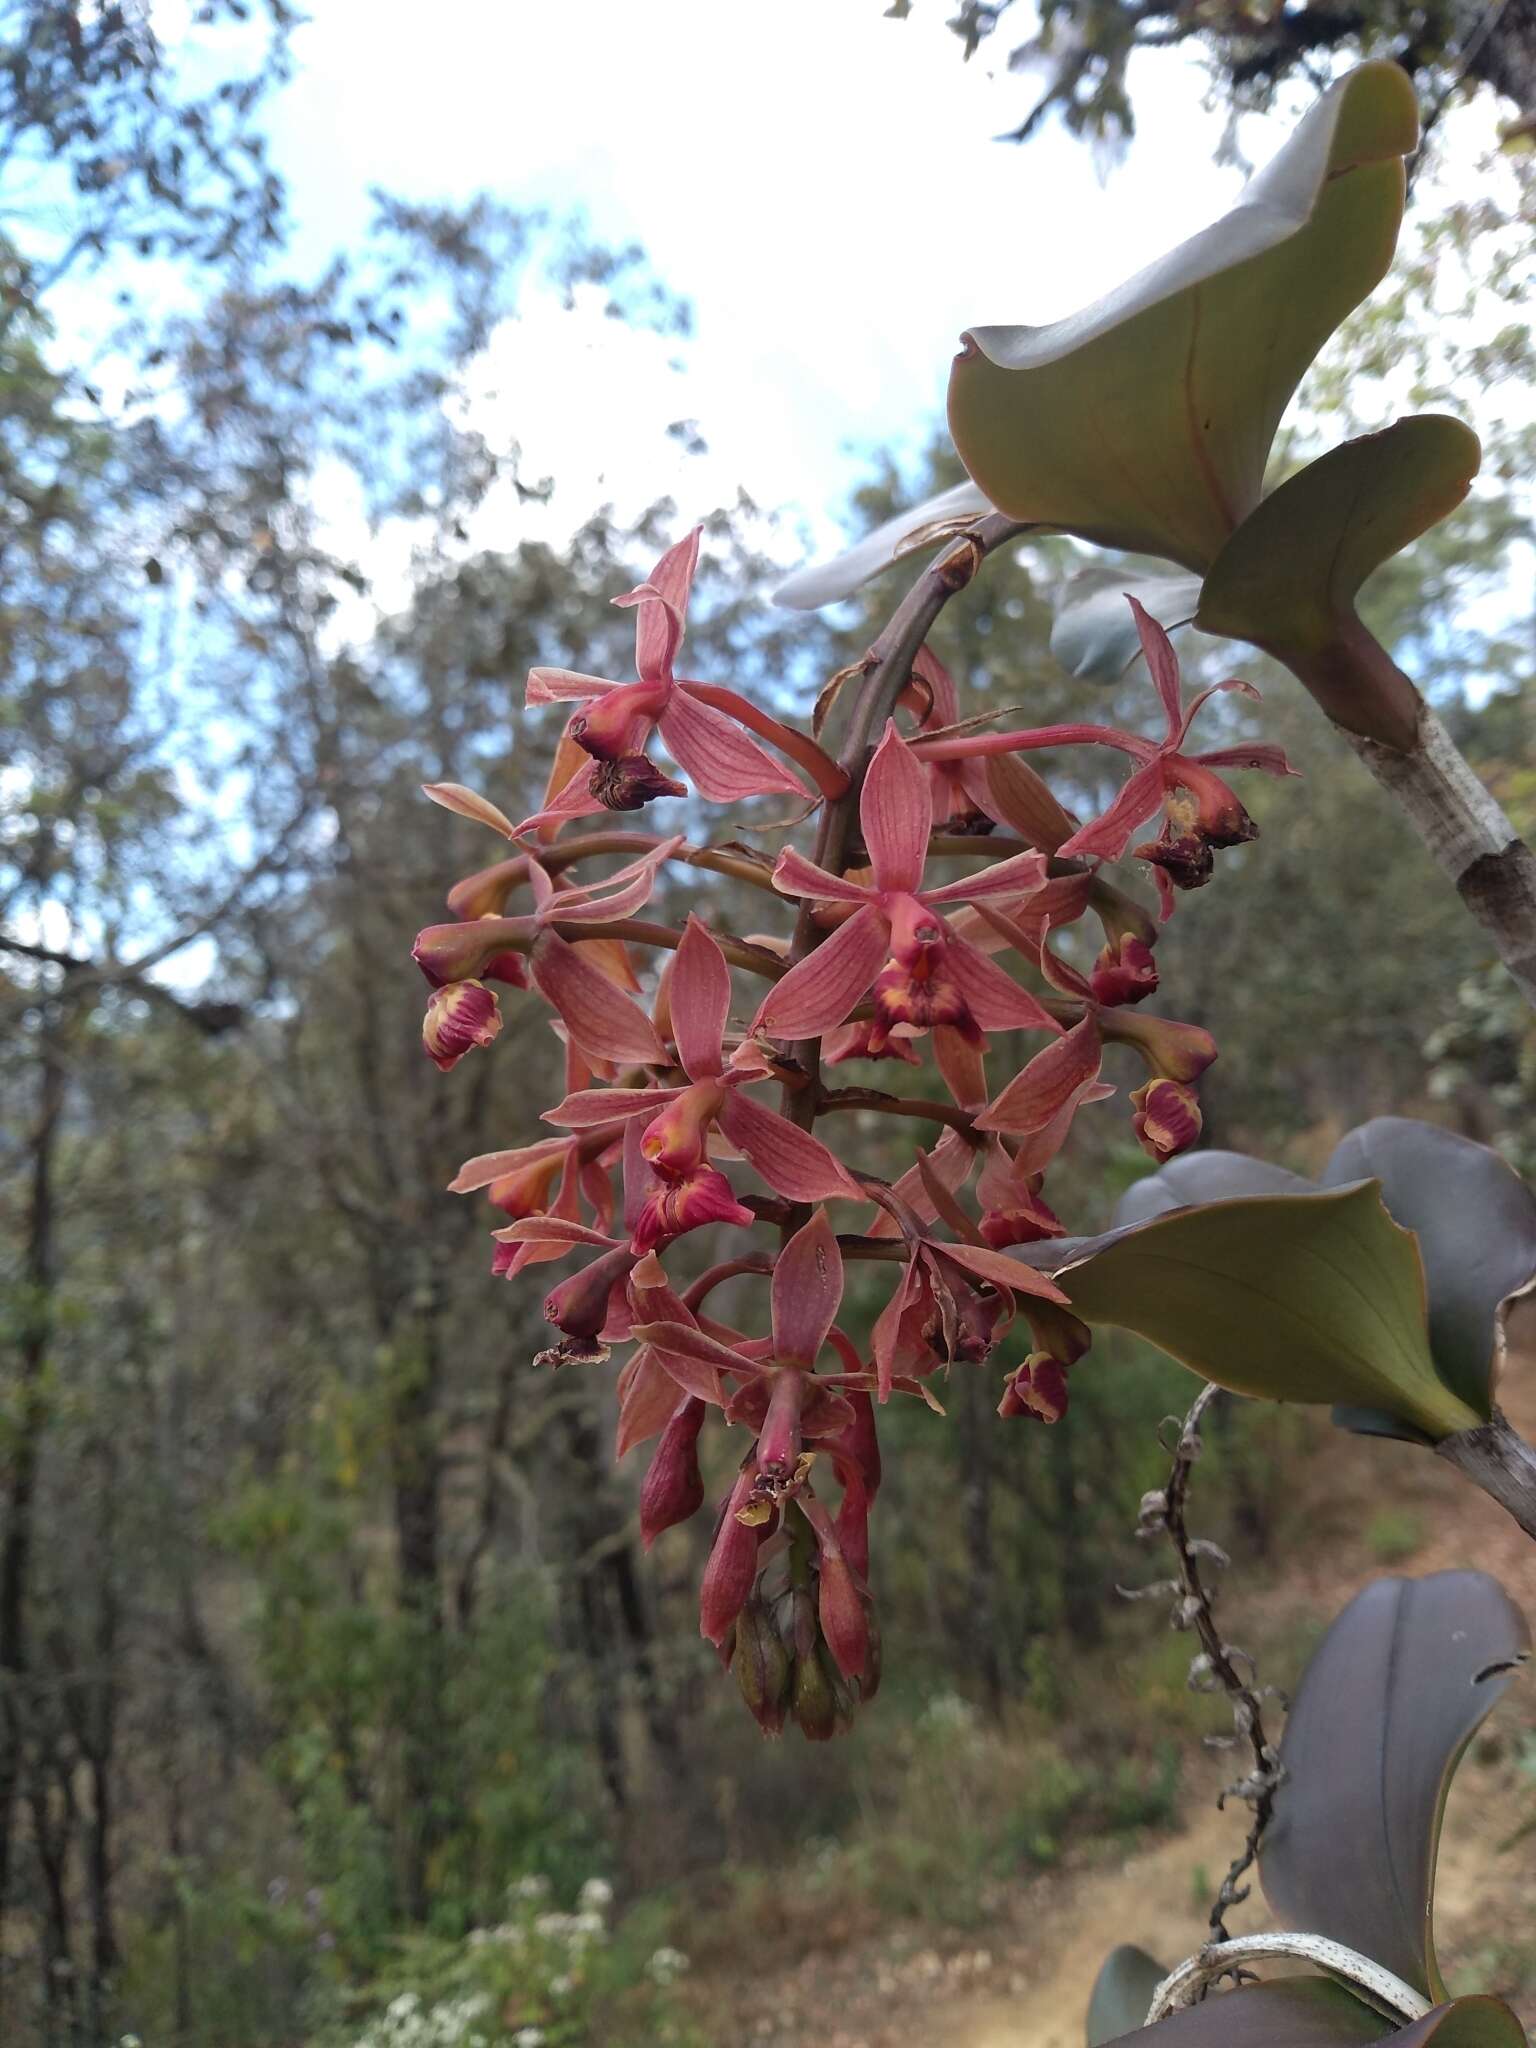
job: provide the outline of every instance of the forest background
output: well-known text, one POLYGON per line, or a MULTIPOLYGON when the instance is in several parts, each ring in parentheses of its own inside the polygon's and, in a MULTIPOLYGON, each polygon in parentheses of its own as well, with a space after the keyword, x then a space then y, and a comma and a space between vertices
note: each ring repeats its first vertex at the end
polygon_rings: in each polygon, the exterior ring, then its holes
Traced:
MULTIPOLYGON (((996 1387, 958 1373, 937 1416, 891 1416, 879 1592, 892 1677, 853 1738, 831 1751, 759 1743, 694 1631, 700 1527, 639 1551, 635 1470, 611 1471, 612 1387, 603 1373, 534 1374, 539 1300, 489 1276, 488 1210, 443 1190, 463 1157, 516 1140, 559 1067, 554 1037, 513 999, 496 1053, 441 1079, 423 1055, 410 938, 483 851, 472 829, 421 802, 422 781, 472 782, 514 814, 535 807, 556 732, 519 714, 530 664, 623 674, 630 625, 606 603, 697 518, 706 524, 692 669, 803 715, 822 682, 867 645, 892 591, 807 619, 768 602, 785 565, 960 474, 937 426, 938 380, 963 317, 1049 317, 1221 209, 1235 150, 1266 156, 1283 114, 1360 50, 1406 56, 1433 120, 1397 271, 1311 374, 1283 456, 1429 403, 1469 418, 1488 449, 1474 498, 1371 586, 1368 607, 1518 824, 1535 827, 1529 159, 1520 154, 1522 10, 1473 38, 1453 9, 1335 16, 1334 42, 1237 46, 1219 14, 1146 58, 1113 0, 1055 10, 1037 47, 1009 8, 781 10, 779 67, 805 89, 782 215, 738 225, 762 280, 761 326, 700 353, 688 295, 732 232, 705 159, 725 116, 700 112, 692 261, 657 256, 560 199, 535 103, 563 83, 582 138, 581 76, 508 78, 503 166, 485 194, 437 159, 454 129, 435 86, 490 62, 489 10, 459 9, 449 72, 404 11, 370 42, 352 8, 213 0, 194 8, 3 0, 0 25, 0 2038, 24 2044, 468 2043, 490 1997, 519 2044, 735 2039, 748 1983, 836 1940, 980 1941, 1039 1874, 1167 1824, 1199 1786, 1200 1702, 1180 1702, 1185 1647, 1115 1589, 1148 1573, 1131 1531, 1188 1377, 1129 1340, 1101 1345, 1057 1428, 995 1424, 996 1387), (352 92, 422 73, 421 132, 370 196, 345 147, 324 205, 323 92, 295 129, 284 101, 353 47, 352 92), (887 191, 838 183, 854 147, 825 109, 893 103, 887 191), (1009 205, 943 165, 959 126, 1026 124, 1042 80, 1050 108, 1022 149, 979 155, 1009 205), (1010 181, 1037 150, 1062 186, 1034 242, 1010 181), (793 317, 842 263, 850 284, 809 342, 793 317), (955 211, 966 214, 925 293, 927 224, 955 211), (875 302, 863 279, 905 245, 907 267, 875 302), (1055 299, 997 305, 1040 268, 1055 299), (775 272, 805 273, 775 333, 775 272), (763 416, 761 476, 736 416, 763 416), (805 387, 782 418, 773 365, 805 387), (1083 270, 1083 208, 1107 226, 1083 270)), ((1536 1040, 1449 887, 1288 679, 1251 657, 1263 704, 1232 715, 1285 747, 1306 781, 1252 794, 1262 832, 1168 930, 1162 959, 1223 1055, 1203 1086, 1207 1139, 1313 1168, 1343 1129, 1383 1110, 1430 1115, 1535 1165, 1536 1040)), ((1396 1495, 1389 1445, 1379 1492, 1317 1512, 1322 1425, 1230 1404, 1200 1482, 1202 1510, 1255 1602, 1271 1676, 1292 1675, 1348 1578, 1448 1539, 1443 1508, 1396 1495), (1328 1547, 1347 1575, 1262 1621, 1268 1572, 1328 1547)), ((1076 683, 1050 655, 1051 612, 1077 557, 1045 541, 993 563, 934 636, 967 699, 1138 726, 1146 682, 1076 683)), ((1071 1161, 1077 1211, 1104 1214, 1147 1161, 1097 1125, 1071 1161)), ((685 132, 700 16, 657 4, 640 103, 673 61, 685 132)), ((627 62, 592 8, 594 106, 627 62)), ((1488 1963, 1506 1992, 1536 1987, 1532 1948, 1488 1963)), ((744 934, 754 911, 711 876, 711 916, 744 934)))

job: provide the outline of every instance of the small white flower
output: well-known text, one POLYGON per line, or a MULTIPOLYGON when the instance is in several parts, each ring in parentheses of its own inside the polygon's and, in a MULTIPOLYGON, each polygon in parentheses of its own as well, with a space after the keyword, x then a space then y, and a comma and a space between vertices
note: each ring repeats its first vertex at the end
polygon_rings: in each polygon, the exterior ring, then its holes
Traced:
POLYGON ((549 1878, 536 1874, 529 1874, 518 1879, 509 1889, 508 1896, 513 1900, 530 1902, 542 1900, 548 1896, 550 1889, 549 1878))
POLYGON ((614 1895, 613 1886, 606 1879, 596 1877, 588 1879, 582 1886, 578 1898, 579 1909, 584 1913, 603 1913, 612 1904, 614 1895))
POLYGON ((671 1946, 663 1946, 654 1951, 646 1966, 647 1972, 658 1985, 665 1986, 670 1984, 689 1968, 689 1959, 686 1954, 671 1946))
POLYGON ((561 1973, 550 1980, 548 1987, 550 1993, 554 1996, 563 1998, 569 1995, 575 1988, 575 1980, 569 1973, 561 1973))
POLYGON ((543 2048, 546 2040, 545 2030, 537 2026, 531 2025, 520 2029, 513 2037, 513 2048, 543 2048))

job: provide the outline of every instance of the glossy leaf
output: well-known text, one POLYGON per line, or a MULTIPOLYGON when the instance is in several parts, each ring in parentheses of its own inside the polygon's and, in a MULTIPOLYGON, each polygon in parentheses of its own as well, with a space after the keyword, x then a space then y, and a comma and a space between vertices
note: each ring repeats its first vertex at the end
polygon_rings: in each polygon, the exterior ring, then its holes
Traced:
POLYGON ((1135 2042, 1142 2048, 1350 2048, 1369 2042, 1391 2043, 1391 2048, 1526 2048, 1526 2037, 1515 2014, 1499 1999, 1480 1996, 1461 1998, 1436 2007, 1421 2019, 1398 2028, 1335 1982, 1320 1978, 1289 1978, 1219 1993, 1138 2033, 1124 2033, 1115 2048, 1135 2042))
POLYGON ((1127 595, 1134 595, 1150 615, 1168 631, 1193 620, 1201 601, 1201 578, 1176 572, 1152 573, 1123 564, 1116 567, 1093 566, 1070 577, 1054 617, 1050 640, 1052 656, 1072 675, 1083 680, 1106 683, 1118 682, 1141 652, 1140 641, 1127 595))
POLYGON ((1158 556, 1203 573, 1259 501, 1273 435, 1296 385, 1322 343, 1387 272, 1402 215, 1405 155, 1418 140, 1412 84, 1395 64, 1372 61, 1346 75, 1315 105, 1271 164, 1251 181, 1224 217, 1079 314, 1045 327, 983 327, 972 330, 950 376, 949 419, 956 446, 975 484, 1008 516, 1072 532, 1094 542, 1158 556))
POLYGON ((851 596, 865 582, 897 562, 947 538, 995 509, 975 485, 967 481, 890 519, 844 551, 826 561, 810 564, 792 575, 772 593, 776 605, 799 610, 813 610, 851 596))
POLYGON ((1427 416, 1402 420, 1383 431, 1343 443, 1290 477, 1251 513, 1217 556, 1206 578, 1196 620, 1208 632, 1246 640, 1287 659, 1315 654, 1332 644, 1355 617, 1355 599, 1370 574, 1462 503, 1480 463, 1478 437, 1455 418, 1427 416))
POLYGON ((1102 2048, 1104 2044, 1143 2026, 1155 1991, 1168 1971, 1142 1948, 1132 1944, 1121 1944, 1111 1951, 1101 1967, 1091 1992, 1086 2023, 1087 2048, 1102 2048))
MULTIPOLYGON (((1134 2041, 1150 2048, 1354 2048, 1354 2044, 1383 2041, 1392 2035, 1391 2023, 1330 1979, 1300 1977, 1250 1985, 1238 1990, 1216 1994, 1137 2033, 1128 2027, 1117 2039, 1116 2048, 1134 2041)), ((1090 2048, 1108 2048, 1108 2044, 1090 2042, 1090 2048)))
POLYGON ((1079 1317, 1131 1329, 1211 1381, 1260 1398, 1320 1403, 1344 1401, 1401 1415, 1436 1438, 1474 1426, 1478 1417, 1437 1377, 1427 1342, 1422 1274, 1412 1236, 1391 1221, 1374 1186, 1306 1193, 1249 1196, 1166 1213, 1095 1240, 1068 1241, 1030 1259, 1057 1275, 1079 1317))
POLYGON ((1174 1209, 1243 1196, 1313 1192, 1315 1184, 1289 1170, 1240 1153, 1213 1149, 1184 1153, 1133 1183, 1122 1195, 1113 1213, 1113 1227, 1142 1222, 1174 1209))
POLYGON ((1260 1855, 1264 1891, 1276 1913, 1296 1930, 1325 1935, 1367 1955, 1431 1997, 1445 1995, 1432 1949, 1431 1908, 1435 1860, 1446 1791, 1461 1752, 1530 1650, 1525 1619, 1496 1581, 1479 1572, 1445 1572, 1418 1581, 1386 1577, 1367 1587, 1339 1616, 1310 1661, 1286 1721, 1280 1755, 1286 1773, 1260 1855))
POLYGON ((1330 1186, 1373 1176, 1381 1182, 1383 1202, 1395 1220, 1416 1233, 1427 1282, 1430 1344, 1440 1376, 1484 1420, 1490 1413, 1505 1348, 1505 1323, 1510 1302, 1536 1285, 1536 1195, 1495 1151, 1440 1127, 1404 1117, 1376 1118, 1348 1134, 1333 1153, 1321 1179, 1330 1186))

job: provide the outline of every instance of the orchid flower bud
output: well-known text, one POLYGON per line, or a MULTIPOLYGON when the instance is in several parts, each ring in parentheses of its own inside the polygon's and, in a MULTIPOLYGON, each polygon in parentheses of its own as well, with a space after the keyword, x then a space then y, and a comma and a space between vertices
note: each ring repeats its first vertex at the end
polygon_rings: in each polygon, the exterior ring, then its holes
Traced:
POLYGON ((622 1290, 640 1255, 625 1244, 604 1253, 553 1290, 546 1298, 544 1312, 546 1319, 571 1337, 593 1339, 600 1336, 608 1320, 610 1297, 616 1288, 622 1290))
POLYGON ((775 1624, 771 1608, 759 1592, 754 1591, 737 1619, 731 1667, 744 1700, 765 1735, 776 1738, 782 1731, 791 1683, 791 1656, 775 1624))
POLYGON ((642 1485, 639 1506, 640 1529, 644 1548, 649 1550, 660 1533, 690 1518, 702 1504, 704 1491, 697 1446, 706 1412, 706 1402, 688 1395, 679 1404, 661 1436, 642 1485))
POLYGON ((1202 1117, 1196 1092, 1185 1083, 1158 1077, 1131 1093, 1135 1135, 1145 1151, 1161 1163, 1188 1149, 1198 1139, 1202 1126, 1202 1117))
POLYGON ((1108 1006, 1138 1003, 1157 990, 1159 975, 1151 947, 1140 937, 1127 932, 1121 934, 1116 944, 1105 946, 1097 957, 1089 977, 1090 992, 1096 1002, 1108 1006))
POLYGON ((426 1051, 441 1071, 450 1071, 465 1054, 476 1047, 489 1047, 503 1027, 497 996, 476 980, 454 982, 435 989, 429 1000, 423 1024, 422 1037, 426 1051))

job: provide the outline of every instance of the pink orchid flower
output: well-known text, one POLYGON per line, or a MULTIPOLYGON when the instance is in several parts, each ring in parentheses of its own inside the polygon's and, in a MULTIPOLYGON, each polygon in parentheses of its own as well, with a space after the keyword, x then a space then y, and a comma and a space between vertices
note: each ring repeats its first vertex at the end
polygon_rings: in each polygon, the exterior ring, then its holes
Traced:
POLYGON ((1027 852, 940 888, 923 890, 922 879, 933 815, 933 794, 928 771, 891 721, 867 772, 860 800, 861 827, 874 874, 868 885, 825 870, 792 851, 782 853, 773 873, 774 887, 787 895, 858 907, 775 986, 757 1011, 752 1031, 792 1041, 818 1035, 840 1025, 873 984, 875 1013, 867 1049, 878 1053, 897 1025, 920 1031, 945 1023, 978 1041, 987 1029, 1059 1029, 1037 1002, 946 922, 938 906, 996 897, 1021 898, 1044 884, 1045 856, 1027 852))
POLYGON ((1095 993, 1096 974, 1085 976, 1054 952, 1041 931, 1028 929, 992 906, 981 913, 1027 957, 1033 959, 1051 985, 1083 1003, 1083 1016, 1061 1037, 1032 1058, 975 1120, 975 1129, 984 1133, 1008 1133, 1023 1140, 1014 1157, 1013 1177, 1025 1180, 1042 1171, 1064 1144, 1077 1108, 1112 1092, 1099 1083, 1105 1041, 1129 1043, 1146 1062, 1153 1079, 1133 1095, 1133 1126, 1139 1141, 1161 1162, 1194 1142, 1202 1129, 1198 1104, 1190 1084, 1218 1057, 1215 1042, 1202 1028, 1176 1020, 1150 1016, 1102 1001, 1095 993))
MULTIPOLYGON (((677 1055, 687 1081, 681 1087, 609 1088, 577 1091, 545 1114, 545 1120, 580 1130, 621 1118, 637 1131, 640 1156, 672 1190, 698 1189, 701 1203, 715 1189, 698 1177, 709 1174, 708 1135, 716 1127, 775 1191, 793 1201, 817 1201, 834 1197, 862 1199, 862 1191, 820 1141, 746 1095, 744 1087, 765 1077, 766 1066, 749 1045, 728 1061, 723 1043, 731 999, 730 968, 711 932, 691 915, 675 958, 670 983, 670 1004, 677 1055)), ((598 1000, 608 1014, 594 1021, 584 1005, 572 1014, 572 964, 560 957, 556 979, 572 1031, 583 1044, 606 1025, 613 1044, 612 991, 598 1000)), ((652 1039, 649 1048, 636 1041, 627 1056, 648 1064, 667 1065, 667 1056, 648 1018, 630 1004, 652 1039)), ((535 954, 535 976, 546 986, 549 960, 535 954)), ((750 1211, 727 1220, 751 1221, 750 1211)))
POLYGON ((526 874, 535 905, 531 914, 516 916, 482 916, 427 927, 418 934, 411 953, 430 985, 436 988, 464 980, 487 977, 527 986, 526 964, 520 950, 553 924, 597 924, 631 916, 651 900, 662 867, 683 840, 675 834, 612 874, 589 883, 558 886, 538 860, 529 858, 526 874))
POLYGON ((685 613, 698 558, 701 528, 663 555, 648 580, 613 601, 621 607, 636 607, 636 682, 624 684, 559 668, 535 667, 528 676, 526 703, 576 702, 580 707, 569 719, 543 807, 514 829, 519 838, 569 819, 613 809, 636 809, 655 796, 687 792, 659 772, 644 753, 654 731, 701 795, 719 803, 777 791, 808 798, 805 784, 741 730, 743 719, 772 732, 780 729, 732 692, 674 677, 674 664, 684 635, 685 613))
POLYGON ((1165 714, 1166 731, 1160 742, 1097 724, 1066 724, 1023 731, 966 735, 915 743, 924 760, 934 763, 1076 744, 1104 745, 1126 753, 1139 764, 1107 810, 1059 844, 1060 856, 1112 860, 1121 859, 1139 827, 1162 807, 1166 822, 1159 840, 1135 848, 1135 856, 1152 864, 1166 918, 1172 911, 1172 888, 1194 888, 1211 878, 1213 849, 1238 845, 1257 836, 1257 828, 1234 793, 1215 771, 1219 768, 1252 769, 1279 777, 1295 774, 1280 747, 1254 742, 1189 755, 1184 749, 1194 719, 1210 698, 1231 690, 1256 699, 1259 691, 1246 682, 1230 678, 1200 693, 1186 709, 1183 703, 1178 660, 1167 634, 1134 597, 1129 597, 1146 661, 1165 714))
MULTIPOLYGON (((448 1186, 451 1193, 484 1192, 492 1205, 514 1221, 548 1215, 566 1221, 579 1221, 581 1201, 587 1203, 596 1229, 605 1232, 612 1226, 614 1203, 610 1168, 620 1148, 624 1128, 618 1124, 575 1136, 550 1138, 528 1146, 478 1155, 464 1163, 448 1186)), ((563 1255, 562 1244, 498 1243, 491 1272, 511 1278, 530 1264, 563 1255)))

